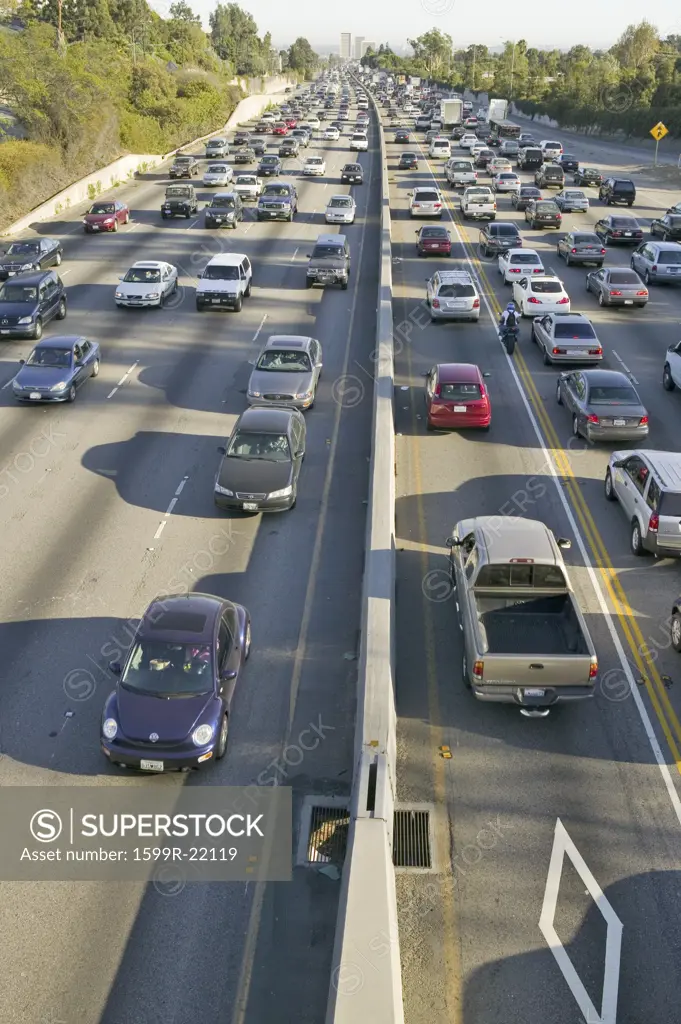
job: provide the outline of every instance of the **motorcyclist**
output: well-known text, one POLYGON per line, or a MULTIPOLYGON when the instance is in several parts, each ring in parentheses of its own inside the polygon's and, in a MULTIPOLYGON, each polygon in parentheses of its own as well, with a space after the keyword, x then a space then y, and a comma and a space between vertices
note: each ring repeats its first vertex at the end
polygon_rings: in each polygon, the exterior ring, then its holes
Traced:
POLYGON ((509 302, 502 314, 499 323, 503 334, 518 327, 518 318, 514 302, 509 302))

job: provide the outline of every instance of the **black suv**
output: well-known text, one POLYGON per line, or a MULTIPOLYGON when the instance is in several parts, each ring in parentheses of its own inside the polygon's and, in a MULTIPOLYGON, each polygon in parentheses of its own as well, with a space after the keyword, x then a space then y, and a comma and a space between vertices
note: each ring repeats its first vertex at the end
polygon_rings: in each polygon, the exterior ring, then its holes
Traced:
POLYGON ((236 229, 237 223, 244 219, 243 204, 240 195, 235 192, 221 192, 215 194, 205 209, 205 228, 218 228, 224 226, 236 229))
POLYGON ((484 256, 497 255, 510 249, 522 248, 523 242, 517 226, 510 222, 491 222, 484 226, 479 232, 479 244, 484 256))
POLYGON ((575 173, 579 168, 579 162, 576 157, 568 154, 560 154, 555 161, 566 173, 575 173))
POLYGON ((0 288, 0 336, 18 336, 37 340, 42 337, 43 326, 54 318, 62 321, 67 315, 67 302, 66 293, 62 280, 54 270, 20 274, 6 281, 0 288))
POLYGON ((534 179, 536 186, 540 188, 553 187, 563 188, 565 183, 565 174, 563 169, 558 163, 544 163, 535 173, 534 179))
POLYGON ((608 205, 613 205, 618 203, 633 206, 636 196, 636 189, 634 183, 629 179, 622 179, 609 177, 605 179, 599 190, 599 199, 603 201, 608 205))
POLYGON ((351 163, 343 165, 341 172, 341 183, 363 184, 363 170, 361 165, 357 163, 351 163))
POLYGON ((0 281, 21 272, 41 270, 61 264, 63 252, 62 245, 58 240, 47 238, 16 241, 11 243, 4 254, 0 258, 0 281))

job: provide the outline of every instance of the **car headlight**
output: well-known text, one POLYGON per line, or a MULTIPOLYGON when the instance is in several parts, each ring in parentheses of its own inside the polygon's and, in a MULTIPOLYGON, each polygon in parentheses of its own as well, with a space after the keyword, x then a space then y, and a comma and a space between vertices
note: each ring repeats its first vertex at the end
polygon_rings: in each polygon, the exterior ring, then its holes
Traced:
POLYGON ((30 263, 27 263, 23 265, 22 265, 20 270, 25 271, 34 269, 34 265, 30 263))
POLYGON ((113 224, 114 222, 114 218, 108 218, 103 221, 103 223, 106 225, 113 224))
POLYGON ((211 742, 215 731, 212 725, 208 724, 202 724, 196 728, 192 734, 192 740, 195 746, 199 747, 204 746, 211 742))
POLYGON ((248 390, 247 395, 248 393, 248 397, 257 398, 261 397, 261 392, 257 391, 248 390))
POLYGON ((230 497, 234 496, 234 492, 216 483, 214 488, 215 492, 226 496, 230 496, 230 497))
POLYGON ((290 486, 268 493, 268 499, 272 499, 281 498, 289 496, 292 492, 292 485, 288 485, 290 486))
POLYGON ((311 398, 313 393, 311 389, 303 393, 299 393, 295 396, 297 400, 307 400, 311 398))
POLYGON ((18 320, 18 324, 28 324, 32 323, 34 319, 34 315, 29 315, 31 316, 26 316, 21 318, 18 320))
POLYGON ((86 225, 90 222, 86 219, 88 218, 83 218, 82 223, 86 225))
POLYGON ((60 383, 53 385, 49 390, 53 392, 62 391, 68 386, 68 382, 60 382, 60 383))
POLYGON ((160 293, 158 292, 150 292, 145 295, 146 300, 147 299, 156 299, 160 297, 160 293))
POLYGON ((24 390, 23 389, 23 385, 22 385, 15 380, 14 382, 13 380, 13 390, 20 391, 24 390))
POLYGON ((121 299, 125 297, 123 293, 119 291, 116 291, 115 294, 115 298, 117 299, 121 299))
POLYGON ((111 718, 107 718, 103 724, 102 731, 105 737, 110 740, 114 739, 117 734, 118 729, 118 725, 115 719, 111 718))

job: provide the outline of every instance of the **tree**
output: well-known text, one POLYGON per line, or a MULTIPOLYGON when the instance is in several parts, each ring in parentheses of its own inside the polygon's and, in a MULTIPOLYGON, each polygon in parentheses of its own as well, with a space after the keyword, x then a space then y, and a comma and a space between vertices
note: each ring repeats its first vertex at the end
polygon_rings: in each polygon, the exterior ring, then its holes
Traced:
MULTIPOLYGON (((439 76, 448 74, 451 68, 453 43, 451 37, 437 29, 432 29, 413 40, 409 39, 408 42, 414 51, 414 62, 428 77, 435 78, 439 76)), ((418 71, 413 72, 418 75, 418 71)))
POLYGON ((288 50, 280 50, 279 55, 281 66, 282 71, 288 69, 289 66, 288 61, 288 50))
POLYGON ((644 19, 638 26, 630 25, 625 31, 610 51, 616 58, 624 70, 628 72, 637 72, 651 63, 654 59, 660 47, 660 41, 657 29, 644 19))
POLYGON ((261 74, 264 69, 260 48, 257 26, 252 16, 234 3, 223 4, 219 2, 209 17, 212 44, 219 57, 230 62, 238 74, 243 75, 261 74))
POLYGON ((302 72, 307 76, 312 74, 319 67, 319 59, 307 39, 300 37, 290 46, 288 53, 288 65, 292 70, 302 72))
POLYGON ((176 21, 199 25, 201 24, 200 16, 196 15, 185 0, 176 0, 169 8, 170 19, 176 21))

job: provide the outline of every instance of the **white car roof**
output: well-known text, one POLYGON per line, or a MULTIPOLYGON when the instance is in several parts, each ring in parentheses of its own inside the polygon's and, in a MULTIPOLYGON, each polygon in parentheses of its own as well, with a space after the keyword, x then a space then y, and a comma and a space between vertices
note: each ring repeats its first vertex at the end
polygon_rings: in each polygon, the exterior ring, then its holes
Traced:
POLYGON ((270 336, 263 347, 266 349, 275 346, 280 347, 303 348, 307 348, 311 340, 315 340, 308 336, 279 334, 270 336))
POLYGON ((232 253, 223 253, 212 257, 208 262, 207 267, 208 265, 217 266, 238 266, 246 258, 246 254, 232 253))
POLYGON ((515 255, 524 254, 530 254, 539 257, 538 251, 528 248, 511 248, 501 255, 509 258, 515 255))
POLYGON ((136 262, 132 265, 131 269, 161 269, 170 265, 163 261, 155 261, 145 260, 136 262))

